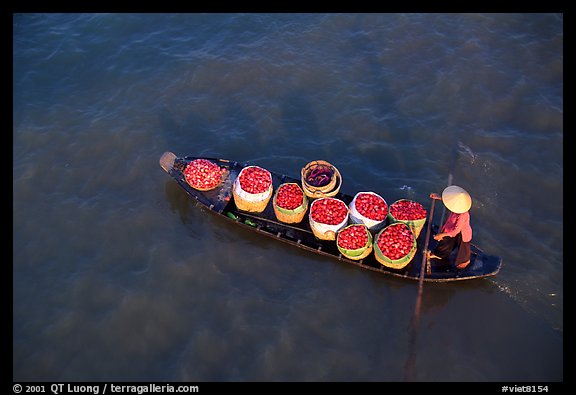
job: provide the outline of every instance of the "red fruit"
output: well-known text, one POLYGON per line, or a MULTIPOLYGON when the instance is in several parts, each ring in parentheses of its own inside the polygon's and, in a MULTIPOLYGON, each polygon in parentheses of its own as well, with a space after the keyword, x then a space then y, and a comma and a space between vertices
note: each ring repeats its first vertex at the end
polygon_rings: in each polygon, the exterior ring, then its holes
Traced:
POLYGON ((426 210, 424 208, 420 203, 408 200, 400 200, 390 205, 390 214, 397 220, 404 220, 411 221, 418 220, 426 218, 427 214, 426 210))
POLYGON ((215 187, 220 183, 222 175, 222 169, 217 164, 205 159, 195 159, 188 164, 184 171, 185 178, 188 184, 197 189, 211 189, 215 187))
POLYGON ((397 260, 402 258, 410 252, 414 243, 414 236, 411 230, 403 223, 396 223, 385 228, 381 233, 376 242, 378 247, 384 256, 385 256, 392 260, 397 260))
POLYGON ((321 198, 313 202, 310 211, 311 219, 322 224, 337 225, 344 221, 348 213, 348 208, 344 202, 338 199, 332 198, 321 198))
POLYGON ((276 199, 276 203, 278 207, 289 210, 293 210, 302 205, 303 201, 303 193, 299 186, 296 184, 289 183, 291 184, 284 184, 280 186, 277 192, 276 199))
POLYGON ((367 231, 364 225, 352 225, 347 227, 338 233, 337 240, 338 246, 344 249, 349 250, 354 250, 359 249, 365 247, 368 242, 368 236, 367 231))
POLYGON ((365 217, 377 221, 381 221, 385 219, 388 213, 388 207, 385 201, 380 197, 376 195, 368 193, 361 193, 356 196, 354 206, 355 204, 356 211, 365 217))
POLYGON ((243 169, 239 177, 240 187, 246 192, 254 194, 262 193, 267 191, 270 187, 272 183, 272 178, 270 172, 262 168, 255 166, 251 166, 243 169))

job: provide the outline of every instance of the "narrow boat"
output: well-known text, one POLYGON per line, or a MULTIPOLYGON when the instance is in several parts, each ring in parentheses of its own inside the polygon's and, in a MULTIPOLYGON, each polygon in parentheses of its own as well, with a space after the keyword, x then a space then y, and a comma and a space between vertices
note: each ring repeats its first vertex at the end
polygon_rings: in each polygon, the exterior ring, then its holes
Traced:
MULTIPOLYGON (((256 213, 239 210, 232 195, 233 184, 240 171, 249 164, 222 159, 189 156, 177 157, 173 152, 164 152, 159 161, 160 165, 188 194, 211 212, 234 224, 322 256, 333 258, 339 262, 352 265, 375 272, 412 280, 420 280, 421 273, 424 273, 423 282, 446 282, 484 278, 496 275, 500 270, 502 263, 501 257, 487 254, 472 243, 471 263, 464 269, 459 270, 447 262, 434 259, 424 259, 424 246, 427 232, 423 230, 418 237, 416 254, 409 264, 401 269, 390 268, 377 261, 373 253, 360 260, 352 260, 341 254, 336 245, 336 241, 320 240, 315 236, 306 217, 301 223, 289 224, 278 221, 270 201, 262 213, 256 213), (225 176, 221 184, 212 190, 200 191, 190 186, 183 173, 188 163, 197 159, 206 159, 225 169, 225 176), (421 270, 424 263, 426 266, 425 270, 421 270)), ((300 184, 301 180, 285 175, 271 172, 274 191, 281 184, 291 182, 300 184)), ((432 250, 437 243, 432 237, 438 230, 438 226, 433 224, 429 233, 428 249, 432 250)), ((354 197, 339 191, 334 197, 339 199, 348 205, 354 197)), ((343 182, 339 177, 338 182, 343 182)))

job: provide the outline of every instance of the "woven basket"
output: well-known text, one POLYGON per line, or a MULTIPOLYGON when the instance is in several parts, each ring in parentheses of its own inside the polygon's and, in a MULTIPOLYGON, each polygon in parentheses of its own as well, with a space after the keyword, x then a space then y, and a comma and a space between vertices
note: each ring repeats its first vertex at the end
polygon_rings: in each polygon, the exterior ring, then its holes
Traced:
POLYGON ((365 258, 371 254, 373 250, 372 244, 365 249, 364 252, 357 256, 353 256, 349 254, 341 253, 347 258, 353 260, 361 260, 365 258))
POLYGON ((233 191, 233 197, 237 208, 242 211, 260 213, 264 211, 267 206, 270 199, 272 195, 272 188, 270 188, 270 194, 267 199, 257 202, 251 202, 240 197, 234 188, 233 191))
MULTIPOLYGON (((348 222, 349 215, 347 212, 346 216, 342 222, 336 225, 323 224, 312 219, 311 212, 312 211, 310 208, 309 220, 310 226, 312 230, 314 235, 319 239, 324 240, 335 240, 336 238, 337 232, 346 226, 348 222)), ((312 202, 311 206, 317 202, 318 200, 312 202)))
MULTIPOLYGON (((381 234, 390 226, 398 226, 395 224, 391 224, 386 227, 379 232, 374 238, 373 244, 375 257, 378 262, 384 266, 395 269, 402 269, 408 265, 412 260, 416 253, 417 248, 416 237, 414 237, 413 245, 410 251, 403 257, 399 259, 395 260, 391 259, 383 254, 379 247, 378 248, 377 242, 381 234)), ((405 223, 404 225, 411 229, 405 223)))
MULTIPOLYGON (((300 223, 304 217, 307 211, 308 207, 308 200, 307 196, 303 192, 303 200, 302 204, 298 207, 292 210, 287 209, 277 206, 276 202, 277 194, 281 187, 286 184, 281 184, 276 191, 273 198, 273 208, 276 216, 279 221, 286 223, 300 223)), ((298 186, 298 188, 302 191, 299 185, 295 183, 290 183, 298 186)))
MULTIPOLYGON (((426 217, 416 220, 400 220, 395 218, 391 213, 389 208, 389 211, 387 217, 389 224, 400 222, 405 224, 410 227, 416 239, 420 236, 421 231, 424 226, 426 221, 426 217)), ((391 206, 398 202, 403 201, 411 201, 407 199, 399 199, 391 205, 391 206)))
POLYGON ((361 260, 367 257, 373 250, 373 239, 372 235, 366 226, 362 225, 366 231, 368 236, 368 240, 366 246, 359 249, 353 250, 348 250, 343 248, 338 245, 338 236, 343 230, 348 228, 352 226, 358 226, 358 224, 353 224, 347 226, 338 233, 336 240, 337 247, 342 255, 349 259, 356 260, 361 260))
POLYGON ((200 191, 204 192, 212 190, 218 187, 223 183, 221 182, 219 183, 213 187, 209 188, 202 188, 195 186, 191 184, 186 180, 187 184, 194 189, 200 191))
POLYGON ((269 189, 262 193, 253 194, 243 190, 240 184, 240 175, 244 169, 237 176, 232 189, 233 197, 236 205, 239 210, 250 212, 260 213, 264 211, 268 204, 272 196, 273 188, 273 184, 270 184, 269 189))
POLYGON ((308 163, 301 171, 301 180, 304 193, 309 197, 313 199, 327 197, 333 197, 338 194, 342 183, 342 178, 340 173, 336 167, 325 161, 321 160, 317 160, 308 163), (311 185, 306 182, 306 176, 311 170, 320 165, 325 165, 330 167, 334 173, 331 180, 327 185, 320 187, 316 187, 311 185))
MULTIPOLYGON (((323 225, 316 222, 311 219, 310 220, 310 226, 315 237, 321 240, 335 241, 337 232, 340 229, 332 230, 324 230, 319 227, 319 226, 323 225)), ((341 226, 343 227, 346 225, 345 223, 341 226)))

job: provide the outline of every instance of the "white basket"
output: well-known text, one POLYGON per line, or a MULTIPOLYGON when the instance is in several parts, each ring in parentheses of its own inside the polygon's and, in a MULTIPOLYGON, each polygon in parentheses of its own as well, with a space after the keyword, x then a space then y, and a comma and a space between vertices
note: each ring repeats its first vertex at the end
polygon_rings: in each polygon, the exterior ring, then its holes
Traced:
POLYGON ((384 198, 377 194, 373 192, 358 192, 354 197, 352 201, 349 206, 349 214, 351 222, 357 224, 363 224, 371 231, 377 231, 383 228, 386 224, 386 216, 383 220, 377 221, 366 217, 361 214, 356 210, 355 205, 356 198, 361 194, 371 194, 376 196, 380 198, 388 205, 384 198))
MULTIPOLYGON (((327 240, 336 240, 336 234, 348 224, 349 209, 344 219, 341 223, 334 225, 326 224, 318 222, 313 220, 311 214, 313 205, 318 202, 326 198, 322 198, 313 201, 310 207, 309 222, 312 230, 315 236, 320 239, 327 240)), ((330 198, 337 200, 341 201, 340 199, 330 198)), ((346 203, 342 202, 344 205, 346 203)))
MULTIPOLYGON (((243 190, 240 184, 240 176, 247 167, 246 166, 239 174, 234 182, 233 190, 232 190, 235 203, 238 209, 244 211, 260 213, 264 211, 273 193, 273 184, 271 183, 268 189, 261 193, 253 194, 243 190)), ((248 166, 251 167, 258 167, 256 166, 248 166)))
POLYGON ((238 180, 236 180, 234 184, 234 190, 236 194, 244 200, 253 203, 258 203, 269 199, 272 194, 273 190, 272 184, 267 191, 258 194, 254 194, 247 192, 242 189, 238 180))

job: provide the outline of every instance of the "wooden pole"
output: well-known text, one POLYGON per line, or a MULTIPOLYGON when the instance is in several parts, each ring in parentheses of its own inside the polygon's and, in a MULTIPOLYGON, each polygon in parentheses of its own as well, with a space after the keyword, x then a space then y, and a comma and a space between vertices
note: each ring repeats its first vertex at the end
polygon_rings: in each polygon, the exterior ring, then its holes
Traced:
POLYGON ((432 200, 425 241, 425 245, 423 250, 423 254, 420 271, 419 280, 418 293, 413 317, 412 318, 410 328, 410 338, 409 345, 410 351, 405 366, 405 381, 412 381, 414 374, 414 370, 416 354, 416 335, 419 324, 423 290, 425 271, 428 261, 428 250, 429 240, 434 211, 435 203, 436 199, 432 198, 432 200))

